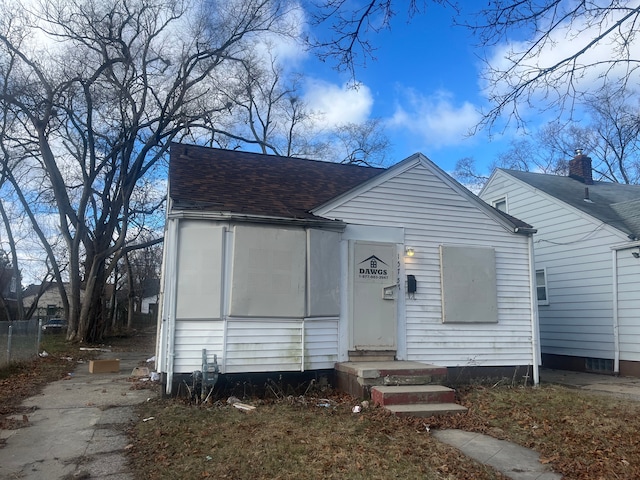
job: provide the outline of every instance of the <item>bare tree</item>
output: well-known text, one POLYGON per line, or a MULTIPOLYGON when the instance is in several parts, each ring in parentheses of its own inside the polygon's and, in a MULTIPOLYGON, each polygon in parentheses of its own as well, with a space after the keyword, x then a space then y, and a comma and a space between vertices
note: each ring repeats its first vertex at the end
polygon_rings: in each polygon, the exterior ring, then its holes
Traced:
MULTIPOLYGON (((495 168, 503 168, 551 174, 566 175, 568 171, 568 159, 572 158, 577 148, 589 154, 593 161, 594 179, 618 183, 635 184, 640 183, 640 105, 634 105, 628 96, 603 91, 597 95, 589 97, 583 107, 586 112, 582 125, 575 122, 564 123, 557 121, 551 122, 542 127, 531 135, 524 136, 512 142, 509 149, 499 155, 497 160, 489 165, 489 172, 495 168)), ((473 159, 466 158, 457 162, 454 176, 460 181, 478 190, 488 178, 488 173, 479 172, 473 159)))
POLYGON ((321 112, 312 111, 301 97, 301 75, 294 73, 286 73, 270 47, 266 54, 262 56, 254 54, 246 58, 236 69, 235 80, 226 91, 226 99, 230 114, 226 122, 228 126, 224 133, 226 137, 235 139, 238 146, 257 146, 262 153, 289 156, 298 156, 317 159, 326 149, 325 143, 322 139, 321 112))
POLYGON ((368 60, 375 59, 376 42, 371 38, 384 29, 391 29, 392 21, 397 13, 396 7, 402 8, 406 13, 409 19, 424 12, 429 4, 435 4, 451 7, 457 12, 456 2, 448 0, 410 0, 406 2, 400 2, 392 0, 367 0, 355 2, 348 0, 315 0, 312 20, 315 24, 322 27, 320 31, 329 31, 328 37, 317 36, 309 39, 309 44, 316 52, 319 58, 324 61, 329 60, 333 61, 338 70, 347 70, 354 79, 356 66, 365 66, 368 60))
POLYGON ((510 48, 501 51, 503 62, 487 62, 486 79, 490 87, 489 96, 493 106, 485 115, 483 124, 490 126, 500 118, 505 116, 514 120, 520 125, 524 124, 522 110, 530 108, 573 112, 576 101, 585 102, 585 95, 598 95, 604 92, 623 92, 637 83, 640 63, 637 53, 637 26, 640 19, 640 7, 636 2, 628 0, 605 2, 594 0, 576 2, 571 0, 499 0, 491 2, 479 12, 477 23, 470 25, 480 36, 482 46, 495 46, 504 41, 510 48), (564 52, 560 57, 546 54, 561 44, 564 52), (527 40, 520 42, 509 42, 514 31, 527 40))
POLYGON ((262 153, 307 158, 328 161, 369 165, 382 164, 389 149, 389 140, 385 134, 381 120, 371 119, 359 124, 326 125, 324 112, 312 110, 302 97, 302 76, 295 73, 287 73, 269 49, 269 55, 262 56, 252 55, 239 65, 225 93, 230 115, 225 121, 226 130, 219 126, 216 132, 217 138, 233 139, 235 146, 253 146, 259 148, 262 153))
POLYGON ((478 127, 494 127, 511 120, 522 127, 529 112, 555 110, 559 119, 571 118, 576 105, 583 105, 591 96, 609 93, 618 94, 634 89, 640 78, 638 50, 638 25, 640 21, 640 5, 632 0, 617 0, 606 2, 595 0, 497 0, 459 7, 455 1, 440 0, 400 2, 396 0, 368 0, 357 2, 342 0, 317 0, 314 20, 327 26, 328 38, 311 39, 309 43, 318 48, 319 58, 332 60, 338 69, 348 70, 355 77, 355 68, 374 56, 375 46, 373 35, 383 29, 390 29, 398 8, 406 9, 408 19, 418 14, 428 14, 427 6, 437 4, 451 8, 454 24, 472 29, 486 55, 484 73, 490 105, 478 127))
POLYGON ((22 141, 12 143, 12 148, 31 158, 33 176, 42 173, 43 190, 50 192, 58 214, 59 228, 67 246, 70 292, 68 305, 69 339, 84 341, 100 340, 106 321, 102 299, 111 264, 128 248, 130 219, 145 209, 136 209, 134 195, 142 180, 160 164, 171 143, 206 116, 213 117, 227 107, 218 95, 216 85, 224 76, 226 65, 241 61, 249 43, 262 34, 286 33, 287 9, 276 1, 262 0, 199 1, 115 0, 43 0, 31 7, 7 0, 0 8, 0 71, 4 80, 0 96, 5 115, 12 115, 23 127, 22 141), (85 290, 84 302, 80 298, 81 287, 85 290))
POLYGON ((384 132, 382 123, 380 119, 371 119, 361 124, 349 123, 338 126, 336 134, 338 141, 335 147, 341 158, 340 162, 344 163, 362 165, 384 165, 390 145, 389 139, 384 132))

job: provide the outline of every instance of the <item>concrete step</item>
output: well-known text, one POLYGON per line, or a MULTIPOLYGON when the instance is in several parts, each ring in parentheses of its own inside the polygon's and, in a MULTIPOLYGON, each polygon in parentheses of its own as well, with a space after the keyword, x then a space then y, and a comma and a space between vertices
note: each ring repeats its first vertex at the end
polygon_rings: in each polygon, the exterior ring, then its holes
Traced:
POLYGON ((348 351, 349 361, 354 362, 392 362, 395 360, 396 350, 353 350, 355 351, 348 351))
POLYGON ((396 415, 401 416, 407 416, 428 417, 438 415, 448 415, 452 414, 463 413, 467 411, 466 407, 453 403, 442 403, 438 404, 423 404, 401 405, 391 405, 383 407, 396 415))
POLYGON ((408 404, 455 403, 455 392, 453 389, 439 385, 403 385, 401 386, 375 386, 371 388, 371 398, 374 404, 384 406, 408 404))
POLYGON ((356 397, 370 398, 370 391, 373 386, 404 385, 420 385, 445 383, 447 375, 447 368, 439 366, 409 361, 395 361, 353 362, 339 362, 335 366, 337 380, 339 389, 356 397))

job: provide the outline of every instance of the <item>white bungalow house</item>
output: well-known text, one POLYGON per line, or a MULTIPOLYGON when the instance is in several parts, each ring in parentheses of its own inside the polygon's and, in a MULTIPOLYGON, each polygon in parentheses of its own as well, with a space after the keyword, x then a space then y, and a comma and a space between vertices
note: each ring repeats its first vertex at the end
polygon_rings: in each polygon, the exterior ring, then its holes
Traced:
POLYGON ((485 201, 535 226, 537 230, 534 241, 541 342, 542 363, 545 367, 640 376, 640 222, 640 186, 593 181, 591 158, 579 153, 570 161, 569 176, 562 176, 498 169, 492 175, 480 194, 485 201))
POLYGON ((538 349, 534 274, 532 264, 532 227, 485 204, 421 154, 415 154, 387 169, 339 164, 174 144, 170 152, 169 188, 157 346, 157 368, 165 380, 168 394, 180 377, 202 368, 204 348, 209 363, 215 354, 221 374, 333 369, 336 363, 374 357, 422 362, 444 366, 453 375, 474 371, 481 375, 528 375, 537 382, 538 349))

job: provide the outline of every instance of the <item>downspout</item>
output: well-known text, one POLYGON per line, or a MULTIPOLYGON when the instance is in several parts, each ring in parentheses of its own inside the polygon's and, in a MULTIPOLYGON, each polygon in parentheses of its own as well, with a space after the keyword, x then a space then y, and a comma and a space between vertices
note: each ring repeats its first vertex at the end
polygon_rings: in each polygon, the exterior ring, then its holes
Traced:
POLYGON ((614 351, 614 374, 619 374, 620 355, 619 334, 618 302, 618 271, 617 254, 618 250, 614 249, 612 251, 612 271, 613 279, 612 283, 613 291, 612 290, 613 313, 612 317, 613 323, 614 351))
POLYGON ((177 265, 179 245, 179 220, 175 219, 170 222, 170 237, 173 241, 174 248, 169 252, 168 259, 169 269, 167 295, 168 299, 167 304, 166 328, 167 344, 167 371, 166 394, 170 396, 172 389, 175 354, 175 338, 177 291, 176 287, 177 283, 177 265))
POLYGON ((528 238, 530 280, 531 317, 532 339, 533 375, 534 386, 539 384, 539 366, 541 362, 540 350, 539 327, 538 308, 536 282, 534 246, 533 241, 533 235, 529 233, 528 238))

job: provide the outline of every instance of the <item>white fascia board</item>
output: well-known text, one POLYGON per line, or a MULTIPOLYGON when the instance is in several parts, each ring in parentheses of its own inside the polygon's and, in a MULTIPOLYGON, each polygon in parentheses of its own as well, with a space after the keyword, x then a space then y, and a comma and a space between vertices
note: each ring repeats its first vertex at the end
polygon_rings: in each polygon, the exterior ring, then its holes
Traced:
POLYGON ((515 182, 533 192, 538 194, 547 199, 566 208, 574 213, 578 216, 592 223, 598 224, 602 224, 604 229, 613 235, 619 235, 624 238, 628 238, 626 233, 609 224, 605 223, 593 216, 561 200, 556 197, 536 188, 533 186, 511 175, 507 172, 500 169, 501 173, 507 176, 515 182))
POLYGON ((499 176, 499 175, 502 171, 501 169, 497 168, 495 168, 486 182, 478 194, 478 197, 482 198, 482 196, 484 193, 485 189, 487 189, 488 185, 493 181, 495 177, 499 176))
POLYGON ((610 246, 611 251, 612 250, 623 250, 633 248, 640 247, 640 241, 628 241, 630 242, 610 246))
POLYGON ((314 227, 322 228, 339 231, 343 230, 346 224, 340 220, 322 219, 301 219, 278 217, 255 215, 249 215, 237 214, 229 212, 194 210, 174 210, 168 214, 168 219, 184 219, 207 220, 230 222, 240 222, 266 224, 314 227))

